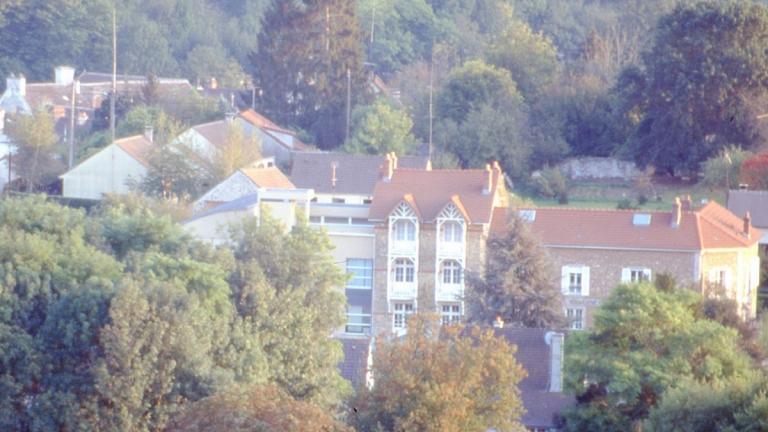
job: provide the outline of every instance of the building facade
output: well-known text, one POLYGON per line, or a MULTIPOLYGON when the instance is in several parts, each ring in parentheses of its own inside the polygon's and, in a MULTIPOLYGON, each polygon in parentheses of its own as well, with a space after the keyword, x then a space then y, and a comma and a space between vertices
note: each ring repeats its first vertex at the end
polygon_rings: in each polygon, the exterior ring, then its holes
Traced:
POLYGON ((575 330, 592 327, 594 311, 618 284, 649 281, 661 273, 671 275, 680 286, 688 286, 707 295, 720 296, 734 300, 737 304, 739 315, 746 319, 755 318, 760 264, 758 253, 758 242, 762 234, 752 227, 748 219, 740 219, 718 204, 711 202, 700 208, 694 208, 690 201, 677 200, 671 211, 640 212, 636 211, 560 208, 521 209, 520 216, 529 222, 532 230, 540 239, 559 274, 560 286, 564 299, 564 312, 575 330))

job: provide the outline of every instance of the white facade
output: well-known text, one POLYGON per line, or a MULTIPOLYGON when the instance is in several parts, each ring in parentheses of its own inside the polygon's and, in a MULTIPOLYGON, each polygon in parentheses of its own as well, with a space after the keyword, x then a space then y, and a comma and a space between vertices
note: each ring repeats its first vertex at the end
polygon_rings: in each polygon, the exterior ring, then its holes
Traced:
POLYGON ((62 196, 71 198, 94 199, 102 199, 104 195, 112 193, 123 194, 130 192, 130 183, 140 181, 148 173, 145 165, 130 155, 117 145, 113 143, 84 161, 62 176, 62 196))
POLYGON ((204 210, 210 202, 221 203, 232 201, 243 196, 257 192, 260 188, 249 178, 245 174, 238 170, 225 180, 217 185, 206 193, 192 204, 193 212, 198 212, 204 210))

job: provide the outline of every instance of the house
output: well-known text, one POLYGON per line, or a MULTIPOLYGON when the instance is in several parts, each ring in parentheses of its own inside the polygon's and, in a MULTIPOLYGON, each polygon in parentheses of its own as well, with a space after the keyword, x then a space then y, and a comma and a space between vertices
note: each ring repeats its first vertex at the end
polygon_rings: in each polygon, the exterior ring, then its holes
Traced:
MULTIPOLYGON (((293 155, 293 160, 290 179, 297 187, 314 189, 318 203, 355 204, 370 204, 375 186, 380 179, 381 167, 385 162, 385 156, 322 152, 298 152, 293 155)), ((403 156, 397 158, 400 168, 427 169, 430 165, 429 158, 420 156, 403 156)))
POLYGON ((290 181, 275 165, 274 158, 267 158, 255 162, 234 172, 226 179, 207 192, 192 204, 193 211, 197 212, 256 192, 261 189, 296 189, 290 181))
POLYGON ((485 248, 492 224, 506 224, 506 212, 509 202, 503 173, 498 164, 481 169, 459 170, 408 169, 399 167, 397 158, 389 157, 385 162, 381 179, 376 184, 369 213, 369 220, 374 223, 373 291, 372 308, 373 331, 377 334, 401 334, 404 330, 407 316, 418 311, 434 311, 439 313, 443 324, 460 321, 464 313, 464 275, 467 271, 482 272, 485 265, 485 248))
POLYGON ((534 432, 542 432, 556 430, 558 425, 557 418, 566 408, 575 403, 575 397, 563 393, 563 367, 565 334, 545 329, 503 327, 503 323, 494 323, 494 333, 499 337, 503 337, 511 344, 518 348, 515 355, 517 362, 526 370, 527 375, 518 385, 525 412, 520 420, 528 430, 534 432))
POLYGON ((265 117, 252 110, 246 110, 236 115, 229 113, 225 119, 194 126, 184 132, 176 138, 175 142, 182 144, 205 158, 210 160, 216 152, 218 148, 222 148, 226 144, 230 127, 240 127, 246 137, 253 137, 257 139, 260 145, 259 153, 266 157, 274 157, 277 163, 283 165, 290 163, 291 153, 295 151, 305 151, 310 149, 307 145, 300 141, 293 132, 281 128, 265 117))
POLYGON ((768 191, 758 190, 728 190, 726 207, 734 214, 739 217, 744 217, 749 213, 752 225, 764 234, 759 241, 761 246, 768 246, 768 191))
POLYGON ((561 208, 536 208, 519 210, 520 217, 529 222, 531 230, 537 236, 560 273, 560 285, 564 298, 565 315, 571 319, 573 329, 589 328, 593 324, 593 312, 618 284, 650 280, 660 273, 668 273, 684 286, 691 286, 704 293, 724 296, 737 302, 739 315, 746 319, 755 318, 757 289, 759 284, 760 263, 757 246, 762 234, 752 227, 749 217, 741 219, 714 201, 696 209, 688 198, 682 201, 676 200, 670 211, 645 211, 561 208))
MULTIPOLYGON (((67 66, 59 66, 53 69, 53 82, 27 83, 23 76, 11 76, 6 80, 14 82, 14 86, 7 85, 3 98, 7 96, 12 92, 16 92, 21 95, 30 112, 42 108, 48 108, 56 121, 69 116, 69 111, 72 103, 71 98, 74 85, 76 94, 75 100, 78 124, 81 125, 93 118, 95 110, 101 106, 112 90, 112 74, 95 72, 84 72, 75 78, 75 68, 67 66)), ((182 96, 195 95, 195 90, 186 79, 170 78, 157 78, 156 82, 158 95, 165 99, 177 99, 182 96)), ((116 81, 116 90, 119 95, 130 97, 141 97, 142 90, 148 83, 147 77, 119 74, 116 81)), ((57 127, 57 132, 63 132, 62 127, 57 127)), ((67 123, 57 122, 58 125, 67 123)))
POLYGON ((147 128, 144 135, 138 135, 119 139, 81 162, 70 170, 60 176, 62 183, 62 196, 70 198, 90 199, 97 200, 102 199, 105 194, 124 194, 130 192, 131 184, 140 181, 146 176, 148 164, 148 157, 153 145, 153 136, 151 128, 147 128))
POLYGON ((260 219, 262 212, 267 209, 271 217, 276 218, 287 228, 295 225, 300 213, 305 219, 309 213, 309 203, 313 195, 312 190, 300 189, 260 189, 255 192, 211 208, 195 215, 182 223, 184 229, 198 239, 215 244, 222 244, 229 241, 229 227, 234 224, 238 224, 250 218, 260 219))

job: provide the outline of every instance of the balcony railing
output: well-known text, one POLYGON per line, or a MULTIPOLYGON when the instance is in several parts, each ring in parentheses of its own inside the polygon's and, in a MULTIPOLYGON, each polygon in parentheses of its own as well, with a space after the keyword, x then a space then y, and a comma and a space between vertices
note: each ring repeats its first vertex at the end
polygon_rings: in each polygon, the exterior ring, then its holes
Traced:
POLYGON ((417 255, 418 251, 418 245, 417 241, 393 240, 391 243, 391 251, 390 251, 392 255, 409 255, 407 256, 417 255))
POLYGON ((369 334, 371 326, 371 314, 347 313, 347 323, 345 327, 345 333, 365 334, 369 334))
POLYGON ((464 294, 464 283, 457 284, 439 283, 437 287, 436 297, 437 301, 452 302, 461 300, 464 294))
POLYGON ((461 242, 452 242, 440 241, 438 244, 438 256, 460 257, 464 257, 464 244, 461 242))
POLYGON ((400 282, 390 281, 390 297, 393 299, 411 300, 417 297, 417 282, 400 282))

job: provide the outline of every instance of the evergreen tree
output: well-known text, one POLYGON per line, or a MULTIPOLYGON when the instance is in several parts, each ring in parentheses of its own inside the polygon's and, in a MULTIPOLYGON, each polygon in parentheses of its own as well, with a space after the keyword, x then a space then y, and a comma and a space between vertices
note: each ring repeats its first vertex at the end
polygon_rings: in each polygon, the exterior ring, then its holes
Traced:
POLYGON ((355 13, 356 5, 355 0, 297 0, 273 2, 263 21, 270 24, 258 37, 258 50, 250 55, 254 76, 254 81, 262 90, 262 110, 271 117, 286 124, 295 125, 312 132, 320 148, 331 148, 342 144, 344 139, 347 92, 347 74, 349 70, 352 103, 363 98, 365 90, 366 76, 363 66, 363 56, 355 13))

